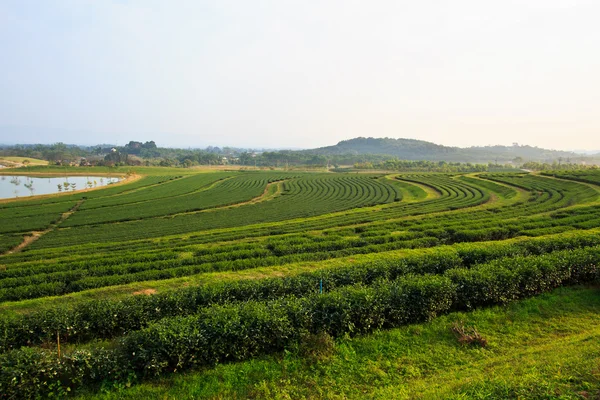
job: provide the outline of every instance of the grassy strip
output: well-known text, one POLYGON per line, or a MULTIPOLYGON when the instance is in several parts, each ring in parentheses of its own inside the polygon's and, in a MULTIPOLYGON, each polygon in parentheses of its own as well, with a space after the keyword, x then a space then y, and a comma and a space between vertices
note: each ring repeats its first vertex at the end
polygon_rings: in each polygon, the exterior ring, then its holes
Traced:
POLYGON ((407 182, 397 179, 398 175, 386 175, 385 177, 388 181, 392 181, 398 187, 402 190, 402 202, 409 203, 423 201, 439 197, 439 193, 427 186, 422 185, 412 182, 407 182))
POLYGON ((597 321, 600 310, 600 289, 579 287, 558 289, 549 294, 511 304, 506 307, 496 307, 467 313, 457 312, 438 318, 430 323, 413 325, 356 338, 343 338, 334 343, 324 340, 285 353, 237 363, 225 364, 188 373, 172 375, 128 388, 124 386, 104 386, 104 394, 86 393, 79 398, 103 400, 122 399, 231 399, 254 398, 284 399, 295 398, 327 399, 350 398, 428 399, 435 398, 470 399, 530 398, 541 399, 579 399, 600 397, 600 326, 597 321), (460 345, 449 328, 457 322, 476 329, 488 340, 487 348, 460 345))

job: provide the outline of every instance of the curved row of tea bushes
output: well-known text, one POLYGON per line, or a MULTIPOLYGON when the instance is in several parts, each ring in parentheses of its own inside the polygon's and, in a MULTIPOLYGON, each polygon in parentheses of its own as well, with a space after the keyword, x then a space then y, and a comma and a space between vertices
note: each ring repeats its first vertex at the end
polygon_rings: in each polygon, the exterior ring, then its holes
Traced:
POLYGON ((451 310, 463 310, 508 302, 548 291, 561 285, 594 282, 600 280, 600 247, 528 257, 505 258, 470 268, 450 269, 442 275, 404 276, 396 280, 378 280, 371 287, 351 286, 323 295, 314 294, 303 298, 287 298, 269 303, 244 303, 216 308, 227 312, 221 323, 211 307, 196 316, 169 318, 127 336, 121 343, 131 355, 136 369, 152 375, 197 365, 210 365, 214 362, 244 359, 263 353, 282 349, 281 342, 302 332, 316 333, 325 332, 335 337, 350 334, 366 333, 376 329, 429 320, 439 314, 451 310), (220 325, 217 335, 202 335, 220 325), (257 325, 268 328, 255 336, 257 325), (282 328, 284 333, 277 332, 274 326, 282 328), (193 341, 201 339, 197 347, 193 341), (272 321, 268 316, 271 312, 274 316, 272 321))
MULTIPOLYGON (((367 226, 361 226, 360 240, 352 242, 331 241, 329 245, 321 244, 315 245, 320 249, 345 247, 364 246, 376 243, 388 243, 428 236, 437 238, 443 243, 451 243, 460 241, 493 240, 503 239, 520 235, 537 235, 558 232, 566 229, 559 226, 568 226, 589 228, 594 226, 594 220, 600 217, 581 215, 581 208, 577 208, 577 214, 570 219, 557 220, 554 216, 535 219, 535 224, 531 223, 533 217, 525 217, 531 210, 527 207, 536 203, 528 203, 521 206, 504 207, 498 208, 450 213, 442 216, 426 216, 418 220, 409 220, 389 222, 372 222, 367 226), (404 234, 405 238, 389 237, 389 233, 399 229, 409 231, 404 234)), ((114 260, 118 260, 121 255, 124 261, 119 264, 130 264, 136 262, 128 260, 129 254, 120 252, 124 248, 132 248, 132 246, 115 244, 109 246, 97 246, 104 253, 95 260, 88 247, 82 249, 85 253, 85 262, 89 263, 89 268, 115 264, 114 260)), ((66 260, 77 255, 72 251, 65 252, 61 250, 54 255, 48 249, 44 255, 44 261, 39 264, 56 265, 55 270, 51 267, 40 268, 39 273, 46 272, 85 268, 83 262, 73 263, 57 261, 57 255, 66 260)), ((26 276, 33 266, 20 262, 34 257, 35 251, 3 258, 7 268, 17 263, 22 271, 18 276, 26 276)), ((138 262, 148 262, 144 249, 160 248, 157 243, 148 241, 137 245, 136 249, 140 255, 138 262)), ((187 244, 196 240, 191 238, 188 242, 180 240, 164 242, 171 250, 182 243, 187 244)), ((413 247, 410 243, 405 246, 399 243, 393 246, 387 246, 386 249, 413 247)), ((186 260, 187 265, 203 263, 205 260, 186 260)), ((180 265, 174 253, 174 266, 180 265)), ((303 246, 306 252, 312 251, 309 246, 303 246)), ((235 247, 226 249, 234 252, 239 250, 235 247)), ((13 273, 7 273, 3 277, 10 277, 13 273)), ((276 232, 265 231, 264 234, 272 234, 276 232)), ((38 279, 43 281, 44 277, 40 275, 38 279)), ((204 234, 201 239, 208 240, 204 234)), ((165 268, 157 264, 156 268, 165 268)), ((325 232, 331 236, 332 231, 325 232)), ((583 186, 587 191, 592 189, 583 186)), ((342 236, 343 228, 339 232, 342 236)), ((232 238, 230 233, 228 239, 232 238)), ((127 268, 138 268, 133 266, 127 268)))
MULTIPOLYGON (((130 220, 127 216, 135 215, 135 219, 141 219, 184 212, 195 211, 234 204, 249 200, 262 194, 267 184, 286 179, 293 181, 285 184, 284 194, 292 194, 296 191, 315 202, 323 201, 322 197, 330 196, 329 202, 333 204, 350 201, 357 203, 387 203, 389 195, 387 189, 392 187, 386 186, 364 177, 335 176, 331 177, 296 177, 295 175, 278 173, 249 173, 236 176, 219 183, 204 191, 198 191, 183 195, 175 193, 170 197, 177 201, 167 202, 160 200, 165 198, 151 199, 141 203, 131 204, 114 204, 114 211, 107 215, 104 210, 83 210, 65 226, 73 226, 85 224, 94 224, 130 220)), ((211 177, 212 173, 200 176, 211 177)), ((220 175, 215 174, 214 180, 220 175)))
MULTIPOLYGON (((564 180, 556 180, 533 175, 497 174, 487 174, 482 176, 486 178, 497 182, 504 183, 527 190, 534 195, 541 196, 549 196, 556 205, 555 208, 594 201, 598 199, 598 191, 586 185, 576 182, 564 180)), ((535 201, 531 199, 528 201, 535 201)))
MULTIPOLYGON (((220 238, 214 237, 215 240, 225 240, 243 237, 296 232, 304 230, 307 223, 309 229, 314 230, 359 223, 383 221, 410 215, 418 215, 455 209, 459 206, 456 199, 442 198, 416 203, 397 203, 397 206, 380 210, 375 212, 359 213, 352 212, 345 216, 333 216, 311 221, 299 222, 293 222, 279 228, 260 228, 244 233, 219 233, 220 238)), ((169 234, 169 230, 176 226, 178 232, 186 232, 193 228, 199 228, 190 220, 186 218, 186 224, 179 226, 177 218, 170 220, 160 220, 152 221, 148 227, 141 227, 135 223, 111 225, 111 236, 114 240, 131 239, 143 232, 142 236, 146 236, 154 230, 169 234), (116 232, 124 229, 131 232, 123 232, 126 237, 119 237, 116 232)), ((71 229, 55 232, 42 240, 35 243, 33 247, 50 251, 49 246, 64 246, 67 242, 72 249, 72 244, 84 239, 94 240, 97 232, 93 229, 71 229), (64 235, 68 236, 61 241, 60 237, 64 235)), ((417 176, 409 175, 404 178, 422 184, 426 182, 431 186, 440 185, 444 186, 461 185, 460 181, 457 181, 446 175, 432 174, 425 176, 417 176)), ((525 206, 530 208, 531 202, 518 207, 505 207, 500 209, 519 209, 530 214, 534 210, 525 210, 525 206)), ((210 239, 214 234, 195 236, 203 241, 195 241, 200 243, 210 239)), ((471 203, 463 205, 469 207, 480 203, 483 199, 471 199, 471 203)), ((555 186, 569 183, 551 181, 550 183, 555 186)), ((548 179, 533 177, 533 183, 541 179, 548 181, 548 179)), ((302 200, 303 205, 312 205, 310 201, 302 200)), ((121 244, 113 243, 109 251, 113 246, 118 248, 121 244)), ((500 185, 494 184, 497 190, 502 190, 507 188, 499 189, 500 185)), ((88 254, 90 249, 81 249, 88 254)), ((580 202, 580 199, 573 199, 573 202, 580 202)), ((482 186, 480 182, 472 184, 482 186)), ((294 210, 295 207, 286 207, 294 210)))
POLYGON ((1 235, 0 236, 0 253, 6 252, 7 251, 15 247, 20 244, 23 240, 23 236, 22 235, 14 234, 3 234, 1 235))
POLYGON ((183 196, 200 190, 204 190, 219 181, 235 176, 237 173, 229 172, 216 172, 208 174, 199 174, 182 177, 165 182, 160 185, 155 185, 138 190, 130 191, 117 196, 106 196, 90 199, 81 207, 80 211, 97 208, 103 208, 135 203, 139 204, 148 201, 183 196))
MULTIPOLYGON (((361 229, 380 234, 385 234, 384 230, 396 230, 400 227, 407 229, 421 231, 427 230, 427 224, 439 228, 442 224, 447 231, 453 230, 452 224, 465 230, 469 225, 478 228, 488 225, 498 225, 509 219, 519 218, 519 222, 523 224, 523 217, 533 213, 530 207, 536 204, 529 202, 525 204, 518 204, 482 210, 464 211, 444 214, 443 216, 426 216, 418 220, 410 220, 389 222, 380 218, 384 216, 388 219, 396 217, 387 212, 394 209, 388 209, 368 213, 369 216, 362 221, 353 220, 348 222, 358 222, 369 223, 370 226, 361 229)), ((243 230, 205 235, 195 235, 186 240, 177 239, 158 242, 153 241, 122 243, 113 243, 109 245, 98 245, 96 249, 82 247, 81 251, 85 254, 87 261, 91 257, 90 250, 102 251, 102 258, 116 258, 115 253, 123 249, 134 249, 140 251, 144 249, 154 249, 164 247, 171 249, 193 243, 200 243, 209 241, 233 239, 254 234, 259 235, 269 235, 285 233, 278 228, 259 228, 247 233, 243 230)), ((37 252, 30 252, 12 256, 5 258, 4 263, 8 265, 36 258, 37 252)), ((80 254, 73 246, 69 246, 69 252, 60 251, 54 252, 49 249, 44 249, 44 259, 63 257, 67 254, 80 254)), ((329 224, 323 224, 308 221, 299 228, 305 228, 313 230, 326 228, 329 224)), ((570 195, 575 203, 585 200, 580 198, 574 193, 570 195)), ((289 227, 297 224, 292 222, 285 227, 287 231, 292 232, 297 229, 289 227)), ((363 218, 359 215, 351 215, 350 217, 363 218)), ((582 187, 587 191, 593 190, 586 187, 582 187)), ((511 229, 516 232, 520 229, 511 229)), ((335 223, 340 223, 339 218, 335 223)), ((374 236, 371 232, 368 236, 374 236)))
MULTIPOLYGON (((270 246, 246 250, 237 250, 211 255, 161 260, 150 262, 140 262, 95 266, 83 263, 58 265, 47 265, 41 268, 10 268, 0 274, 0 301, 11 301, 59 295, 104 287, 143 281, 170 279, 210 272, 232 271, 310 261, 319 261, 346 256, 404 249, 424 248, 453 243, 503 240, 528 233, 517 228, 489 228, 465 230, 437 229, 399 235, 386 234, 363 238, 331 240, 325 242, 302 245, 270 246)), ((537 234, 547 234, 568 231, 570 227, 561 225, 552 230, 542 223, 543 229, 537 234)))
POLYGON ((8 278, 1 281, 4 287, 0 288, 0 301, 12 301, 59 295, 97 288, 150 280, 161 280, 193 275, 210 272, 240 270, 306 261, 320 261, 338 257, 404 248, 415 248, 432 247, 440 243, 434 238, 425 237, 417 239, 391 242, 378 245, 367 245, 354 248, 277 256, 272 256, 216 262, 204 264, 194 264, 192 258, 190 263, 179 260, 175 263, 167 262, 168 268, 159 268, 162 263, 130 265, 52 273, 48 275, 44 274, 15 278, 8 278))
MULTIPOLYGON (((444 230, 450 233, 457 231, 491 229, 495 227, 509 230, 519 234, 527 234, 525 230, 555 226, 553 215, 540 217, 535 214, 544 214, 555 210, 557 206, 548 195, 545 201, 539 196, 533 201, 522 204, 516 203, 501 207, 451 213, 438 216, 425 216, 419 220, 373 224, 365 227, 365 233, 385 231, 387 229, 398 229, 427 232, 444 230), (526 225, 528 220, 535 221, 538 225, 534 227, 526 225)), ((560 195, 564 200, 560 207, 565 207, 571 204, 583 204, 594 200, 598 195, 593 189, 577 184, 558 182, 542 178, 533 177, 528 187, 533 192, 539 192, 542 183, 546 186, 558 186, 560 191, 569 195, 560 195)), ((581 215, 581 210, 577 209, 573 215, 581 215)), ((567 225, 572 221, 564 220, 560 222, 567 225)), ((547 187, 543 190, 554 190, 556 189, 547 187)), ((442 240, 444 236, 434 235, 442 240)), ((462 240, 459 238, 451 240, 462 240)))
MULTIPOLYGON (((159 197, 139 203, 116 204, 108 208, 95 208, 79 211, 65 222, 64 227, 72 227, 84 225, 103 225, 107 223, 137 220, 220 207, 250 200, 262 194, 267 184, 282 179, 278 176, 269 174, 258 174, 256 175, 242 175, 229 179, 223 180, 203 191, 193 191, 191 187, 189 193, 180 195, 176 192, 169 198, 159 197)), ((205 179, 206 184, 218 182, 221 175, 214 175, 206 174, 212 179, 205 179)))
POLYGON ((231 361, 243 360, 293 347, 307 334, 325 332, 335 337, 347 334, 360 334, 383 328, 391 328, 405 324, 426 321, 448 311, 498 304, 544 292, 562 285, 595 282, 600 279, 600 249, 596 247, 516 259, 508 258, 466 269, 450 269, 442 275, 404 276, 397 280, 378 280, 371 287, 351 286, 323 294, 314 294, 299 298, 290 297, 264 302, 252 301, 208 307, 191 316, 166 318, 146 328, 126 335, 109 349, 75 350, 59 359, 55 351, 25 348, 0 354, 0 392, 9 397, 38 397, 100 384, 104 381, 119 382, 133 377, 156 376, 167 372, 231 361))
POLYGON ((77 202, 65 202, 61 203, 32 207, 25 207, 2 210, 0 210, 0 219, 2 223, 0 226, 0 233, 25 233, 33 231, 39 231, 44 230, 52 224, 56 223, 61 217, 63 213, 67 212, 75 206, 77 202))
MULTIPOLYGON (((194 243, 204 243, 215 240, 233 240, 237 238, 299 232, 306 230, 316 230, 360 223, 371 223, 393 219, 397 219, 412 215, 419 215, 444 211, 457 208, 457 199, 444 197, 417 203, 399 203, 391 207, 369 212, 357 213, 353 211, 345 215, 333 216, 328 216, 308 221, 294 221, 278 227, 253 227, 251 231, 245 231, 239 228, 228 232, 218 232, 199 235, 193 235, 194 243)), ((72 243, 86 238, 92 241, 106 241, 106 238, 101 238, 92 231, 65 230, 53 233, 53 235, 35 243, 33 247, 46 249, 50 245, 59 246, 64 245, 65 241, 72 243)), ((542 197, 536 196, 534 201, 482 211, 473 211, 479 215, 489 215, 492 210, 501 210, 512 217, 531 214, 536 211, 530 208, 540 203, 545 205, 537 212, 545 212, 557 207, 550 200, 549 196, 542 197)), ((176 229, 180 232, 186 232, 194 228, 202 228, 195 224, 194 218, 186 218, 186 224, 178 224, 178 218, 164 221, 158 220, 144 227, 142 236, 154 236, 153 231, 169 234, 171 229, 176 229)), ((429 185, 439 181, 439 185, 457 185, 456 181, 447 176, 439 176, 433 175, 425 177, 413 177, 417 183, 417 178, 427 181, 429 185)), ((135 230, 142 227, 135 223, 111 226, 111 235, 116 240, 120 239, 119 230, 135 230)), ((242 218, 247 217, 246 212, 252 210, 241 207, 235 210, 227 210, 229 217, 242 218), (236 215, 229 213, 235 211, 236 215)), ((532 177, 531 183, 539 185, 540 180, 556 186, 569 185, 569 182, 558 182, 544 178, 532 177)), ((470 202, 462 207, 471 207, 480 203, 485 200, 481 198, 476 199, 471 198, 470 202)), ((592 191, 585 196, 596 195, 593 190, 582 185, 570 189, 583 189, 592 191)), ((586 200, 574 192, 572 202, 576 203, 586 200)), ((133 232, 123 232, 123 239, 132 239, 133 232)), ((295 207, 287 207, 291 210, 308 205, 312 207, 311 202, 303 203, 295 207)), ((213 215, 205 217, 207 223, 212 221, 213 215)), ((471 213, 465 210, 460 212, 471 213)))
POLYGON ((508 199, 514 198, 517 194, 516 190, 508 186, 504 186, 488 180, 475 178, 468 176, 461 176, 459 179, 470 184, 482 187, 494 193, 498 194, 501 198, 508 199))
POLYGON ((325 292, 331 291, 343 286, 358 284, 370 285, 377 279, 395 279, 407 274, 438 274, 453 268, 464 268, 502 258, 545 254, 567 249, 584 248, 597 245, 600 240, 600 232, 579 232, 551 237, 505 242, 463 244, 416 251, 406 256, 393 258, 384 254, 371 260, 342 267, 328 268, 291 277, 235 281, 181 289, 151 296, 134 296, 121 301, 107 300, 88 301, 71 308, 62 307, 0 320, 0 347, 2 351, 28 344, 34 344, 54 340, 58 331, 64 341, 77 342, 114 337, 142 328, 152 322, 169 316, 194 314, 199 308, 215 304, 251 300, 268 300, 290 295, 303 296, 318 291, 321 281, 325 292))
MULTIPOLYGON (((506 212, 486 213, 487 218, 478 219, 472 214, 445 215, 440 219, 430 218, 362 227, 358 238, 336 238, 335 236, 304 238, 297 244, 288 243, 299 238, 283 237, 280 245, 273 245, 270 239, 265 248, 259 243, 218 247, 211 250, 212 255, 188 257, 184 260, 176 256, 153 262, 144 261, 96 263, 92 260, 74 263, 54 263, 49 260, 41 267, 22 265, 17 268, 9 268, 0 274, 0 299, 7 301, 63 294, 83 290, 144 280, 166 279, 212 271, 237 270, 261 266, 268 266, 303 261, 313 261, 349 255, 406 248, 425 247, 441 244, 508 239, 520 235, 532 236, 562 232, 581 226, 582 221, 591 226, 594 220, 585 215, 559 221, 547 216, 536 220, 520 217, 516 222, 513 210, 509 216, 506 212), (402 228, 408 231, 400 235, 390 235, 388 231, 402 228)), ((358 232, 356 227, 351 234, 358 232)))
POLYGON ((394 278, 409 273, 430 273, 447 269, 461 265, 461 260, 453 250, 429 251, 423 254, 392 260, 379 260, 341 268, 333 268, 291 277, 226 282, 204 286, 180 289, 175 291, 149 296, 134 296, 121 301, 101 300, 88 301, 71 308, 62 307, 4 319, 0 323, 0 348, 4 351, 24 345, 38 344, 45 341, 52 341, 59 332, 63 342, 85 341, 93 339, 114 337, 142 328, 152 322, 169 316, 194 314, 200 308, 216 304, 254 300, 269 300, 291 295, 300 297, 319 291, 320 282, 323 281, 323 291, 328 292, 337 288, 358 283, 371 284, 374 280, 382 278, 394 278))
MULTIPOLYGON (((5 270, 0 273, 0 289, 54 282, 64 282, 69 285, 86 278, 123 275, 152 270, 164 271, 188 265, 205 272, 212 271, 237 270, 258 266, 279 265, 291 262, 319 260, 347 255, 394 250, 404 248, 428 247, 438 244, 446 244, 509 239, 517 235, 530 234, 523 227, 523 222, 504 227, 491 228, 457 220, 458 225, 464 225, 461 229, 439 224, 420 226, 416 228, 406 228, 411 231, 391 235, 390 230, 393 226, 374 230, 370 227, 355 228, 346 236, 331 234, 322 236, 308 235, 285 236, 278 238, 271 238, 259 242, 226 244, 216 247, 187 251, 188 255, 183 259, 177 251, 144 253, 130 256, 126 253, 118 257, 111 256, 70 261, 66 260, 58 261, 52 259, 35 263, 8 264, 5 270)), ((570 220, 561 219, 559 226, 563 230, 570 229, 570 220)), ((14 300, 18 298, 0 294, 0 298, 7 300, 14 300)), ((548 228, 546 221, 541 221, 540 228, 548 228)), ((526 222, 531 230, 531 222, 526 222)))
MULTIPOLYGON (((298 179, 284 182, 289 189, 271 201, 250 204, 230 209, 182 216, 166 219, 162 218, 136 221, 110 225, 110 237, 104 235, 102 230, 82 226, 56 230, 33 244, 32 249, 45 249, 59 246, 134 240, 226 228, 237 228, 257 224, 280 222, 292 219, 297 220, 274 228, 266 228, 266 234, 276 234, 300 232, 368 222, 452 210, 462 207, 472 207, 486 202, 490 195, 483 195, 479 189, 469 189, 478 193, 458 198, 449 196, 416 203, 395 202, 398 195, 388 195, 385 204, 392 204, 377 211, 367 209, 363 212, 356 212, 356 208, 374 205, 372 198, 360 203, 358 199, 347 196, 337 201, 313 201, 314 192, 304 192, 297 190, 291 195, 292 188, 302 180, 298 179), (313 221, 303 221, 298 219, 308 217, 324 216, 313 221), (351 209, 344 215, 327 216, 328 213, 341 212, 351 209)), ((367 185, 383 185, 392 187, 392 185, 381 180, 359 175, 356 179, 367 185)), ((253 228, 252 231, 237 237, 247 237, 259 235, 262 229, 253 228)), ((460 187, 468 185, 445 176, 449 184, 460 187)), ((340 180, 339 176, 335 175, 327 179, 340 180)), ((231 232, 224 235, 230 236, 231 232)))
MULTIPOLYGON (((361 216, 354 213, 349 215, 347 221, 342 217, 327 218, 322 221, 312 221, 308 222, 308 229, 323 229, 328 227, 354 223, 358 222, 371 223, 381 222, 386 219, 395 218, 399 215, 393 215, 390 211, 397 212, 402 208, 409 206, 415 206, 415 204, 405 204, 400 207, 396 207, 389 209, 366 213, 367 217, 362 221, 360 221, 361 216)), ((305 228, 303 224, 293 222, 285 225, 285 229, 277 228, 263 228, 253 229, 252 232, 245 232, 239 231, 205 235, 195 235, 195 240, 189 239, 187 243, 200 243, 215 240, 225 240, 229 239, 234 240, 241 237, 248 237, 248 235, 267 235, 298 231, 305 228), (294 227, 298 224, 298 228, 294 227)), ((526 208, 536 203, 527 202, 518 206, 516 205, 507 207, 493 208, 482 211, 474 211, 468 212, 468 217, 472 219, 478 219, 493 211, 500 219, 513 218, 519 215, 525 215, 530 214, 534 211, 526 208)), ((97 246, 97 251, 101 251, 107 254, 111 254, 127 246, 131 248, 138 246, 152 247, 156 248, 157 242, 150 241, 145 244, 141 242, 117 243, 112 243, 107 246, 97 246)), ((408 177, 416 178, 424 180, 428 179, 433 182, 437 180, 448 186, 450 184, 445 181, 453 181, 447 175, 432 174, 422 177, 410 175, 408 177)), ((534 182, 541 181, 559 188, 572 192, 572 188, 565 189, 562 185, 570 183, 531 176, 527 178, 534 182)), ((24 253, 17 255, 13 255, 3 261, 6 264, 28 259, 28 257, 36 257, 35 252, 31 254, 24 253)), ((461 176, 459 180, 467 180, 475 185, 482 186, 481 182, 488 182, 496 186, 496 192, 500 193, 499 185, 489 181, 461 176), (475 184, 475 180, 481 181, 475 184)), ((169 241, 160 241, 166 246, 172 249, 174 245, 180 245, 183 240, 180 239, 169 241)), ((571 203, 578 203, 586 199, 577 197, 577 193, 571 193, 567 197, 572 198, 571 203)), ((73 254, 78 250, 73 246, 69 246, 69 252, 65 252, 57 249, 57 254, 73 254)), ((451 213, 444 216, 443 222, 447 225, 447 221, 461 214, 451 213)), ((92 249, 84 246, 80 246, 83 253, 87 256, 96 249, 92 249)), ((49 252, 52 253, 52 249, 44 248, 44 258, 47 258, 49 252)), ((584 228, 588 228, 595 225, 590 222, 583 225, 578 225, 584 228)), ((500 177, 509 175, 488 174, 483 176, 500 177)), ((579 189, 591 190, 593 195, 593 190, 582 185, 579 185, 579 189)), ((90 194, 111 190, 117 188, 109 188, 101 191, 91 192, 90 194)), ((482 223, 495 223, 489 219, 486 221, 482 219, 482 223)), ((123 195, 116 195, 107 197, 111 198, 119 197, 123 195)), ((462 224, 467 221, 458 221, 457 223, 462 224)), ((135 182, 126 186, 138 184, 135 182)), ((139 191, 143 191, 136 188, 134 192, 139 191)), ((433 224, 439 224, 434 219, 433 224)), ((423 202, 429 205, 432 202, 423 202)), ((521 184, 524 178, 520 178, 521 184)), ((534 191, 530 186, 526 186, 534 191)), ((426 210, 432 212, 436 210, 426 210)), ((539 209, 540 212, 546 211, 539 209)), ((136 247, 140 249, 143 247, 136 247)))
MULTIPOLYGON (((417 207, 418 203, 405 204, 399 203, 392 204, 394 207, 374 212, 368 212, 356 213, 354 209, 346 215, 320 218, 318 220, 304 221, 297 220, 278 227, 269 227, 238 228, 234 231, 195 235, 190 240, 194 243, 203 243, 208 241, 231 240, 247 237, 299 232, 321 229, 348 224, 401 217, 410 214, 420 214, 450 209, 451 200, 446 199, 446 205, 436 203, 438 199, 433 202, 425 202, 417 207)), ((67 230, 55 232, 49 237, 35 243, 32 247, 43 249, 45 256, 53 252, 52 248, 64 247, 65 243, 69 243, 68 247, 75 252, 78 247, 72 245, 83 238, 92 239, 97 233, 94 229, 72 228, 67 230), (59 240, 64 235, 69 235, 69 239, 59 240)), ((173 229, 173 224, 177 227, 178 233, 189 231, 190 227, 195 226, 189 216, 180 220, 188 225, 178 225, 179 218, 167 220, 153 220, 149 226, 144 228, 144 232, 155 230, 160 230, 165 234, 170 233, 164 229, 173 229)), ((306 207, 313 213, 318 211, 313 201, 305 195, 302 199, 294 198, 292 203, 285 206, 286 211, 297 212, 302 211, 296 209, 306 207)), ((92 248, 80 248, 88 256, 90 252, 99 251, 109 254, 124 247, 124 242, 113 243, 108 246, 99 244, 92 248)), ((112 239, 119 240, 115 233, 117 229, 136 229, 138 223, 127 223, 116 225, 110 225, 112 239)), ((5 261, 9 262, 36 257, 36 251, 30 252, 13 257, 5 261)), ((139 242, 129 242, 129 247, 156 246, 155 241, 145 243, 139 242)), ((236 211, 242 214, 253 211, 245 206, 236 211)), ((181 240, 171 243, 168 247, 176 246, 181 240)), ((232 210, 227 210, 227 217, 236 217, 231 215, 232 210)), ((202 217, 212 219, 214 215, 202 215, 202 217)), ((367 183, 371 183, 373 179, 363 178, 367 183)), ((325 202, 318 206, 325 204, 330 208, 332 205, 325 202)), ((134 232, 127 233, 129 240, 134 232)), ((477 202, 482 200, 471 200, 477 202)))
POLYGON ((545 171, 541 172, 541 175, 555 177, 557 178, 571 180, 598 185, 600 184, 600 170, 597 169, 593 170, 586 169, 588 170, 574 171, 545 171))

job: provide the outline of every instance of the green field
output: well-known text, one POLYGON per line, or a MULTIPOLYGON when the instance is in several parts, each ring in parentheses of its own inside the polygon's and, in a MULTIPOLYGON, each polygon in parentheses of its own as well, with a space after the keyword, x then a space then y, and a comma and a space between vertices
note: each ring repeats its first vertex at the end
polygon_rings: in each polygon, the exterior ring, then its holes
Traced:
MULTIPOLYGON (((335 173, 288 171, 185 170, 172 168, 116 168, 105 172, 142 175, 129 183, 94 191, 0 203, 0 398, 82 396, 116 398, 348 398, 582 398, 598 396, 600 296, 596 285, 600 280, 600 173, 593 171, 455 174, 429 173, 335 173), (448 327, 457 320, 479 329, 489 342, 489 347, 461 346, 448 327)), ((34 173, 56 172, 56 167, 30 167, 34 173)))
POLYGON ((25 157, 7 156, 0 156, 0 166, 4 160, 10 166, 16 164, 22 164, 30 166, 43 166, 48 165, 48 161, 32 158, 25 157))

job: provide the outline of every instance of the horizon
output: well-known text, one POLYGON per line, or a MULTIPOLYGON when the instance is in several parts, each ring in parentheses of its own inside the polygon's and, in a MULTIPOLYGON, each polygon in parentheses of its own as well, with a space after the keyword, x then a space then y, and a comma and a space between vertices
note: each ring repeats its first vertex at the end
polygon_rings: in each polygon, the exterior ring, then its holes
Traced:
POLYGON ((491 143, 509 146, 515 141, 542 148, 593 151, 600 148, 600 75, 600 53, 596 51, 600 36, 595 16, 600 14, 600 3, 590 0, 533 0, 484 3, 473 0, 460 0, 447 5, 432 1, 405 3, 383 0, 367 5, 359 1, 310 3, 193 1, 127 0, 90 1, 60 0, 50 3, 27 0, 7 0, 0 4, 0 44, 4 62, 0 64, 0 141, 86 143, 115 142, 121 146, 126 138, 152 137, 165 146, 181 148, 215 146, 271 148, 319 148, 357 136, 408 137, 453 147, 485 146, 491 143))
MULTIPOLYGON (((4 143, 0 142, 0 146, 33 146, 37 145, 50 146, 59 143, 69 146, 85 147, 110 146, 123 147, 131 141, 144 142, 154 141, 158 148, 178 149, 187 150, 203 150, 210 147, 216 147, 222 149, 228 147, 238 149, 268 151, 301 151, 312 150, 324 147, 330 147, 338 145, 341 142, 362 138, 384 139, 403 140, 419 140, 428 143, 439 145, 440 144, 413 138, 401 137, 396 138, 388 137, 358 136, 353 138, 343 139, 337 143, 319 147, 308 147, 302 148, 280 147, 246 146, 230 145, 214 145, 184 146, 186 147, 163 145, 152 138, 146 139, 135 139, 127 140, 122 143, 97 143, 91 144, 56 142, 39 143, 41 142, 29 143, 18 142, 12 143, 4 143)), ((464 149, 475 148, 494 147, 498 146, 505 147, 514 147, 515 144, 521 147, 529 147, 552 151, 556 151, 571 152, 580 155, 587 156, 591 156, 600 154, 600 150, 594 149, 587 150, 585 149, 560 149, 548 148, 522 143, 515 142, 509 145, 498 144, 476 145, 462 147, 460 146, 442 146, 464 149)))

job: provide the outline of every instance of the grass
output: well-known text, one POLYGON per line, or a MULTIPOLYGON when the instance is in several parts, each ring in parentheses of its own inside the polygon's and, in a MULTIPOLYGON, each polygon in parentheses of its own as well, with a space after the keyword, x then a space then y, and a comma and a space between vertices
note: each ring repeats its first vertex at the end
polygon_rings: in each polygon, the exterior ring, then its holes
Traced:
POLYGON ((395 178, 401 175, 395 174, 397 175, 386 175, 385 178, 390 181, 391 181, 400 188, 403 194, 402 201, 406 203, 409 202, 415 202, 427 200, 436 198, 440 197, 439 193, 427 186, 418 184, 414 182, 405 182, 395 178))
POLYGON ((7 161, 11 163, 16 163, 21 164, 25 161, 28 161, 28 165, 35 166, 39 166, 48 165, 48 161, 44 160, 27 157, 5 156, 0 156, 0 163, 3 161, 7 161))
POLYGON ((478 310, 470 313, 453 313, 425 324, 414 325, 361 337, 341 339, 329 347, 326 340, 310 342, 319 357, 310 357, 301 349, 291 350, 286 353, 167 377, 128 388, 106 388, 102 394, 86 393, 79 398, 94 399, 172 399, 205 398, 219 399, 256 398, 282 399, 309 398, 337 399, 354 398, 435 399, 439 398, 460 399, 573 399, 596 398, 600 395, 600 287, 577 287, 559 289, 549 294, 501 307, 478 310), (484 347, 461 345, 449 328, 456 322, 475 328, 489 343, 484 347))

